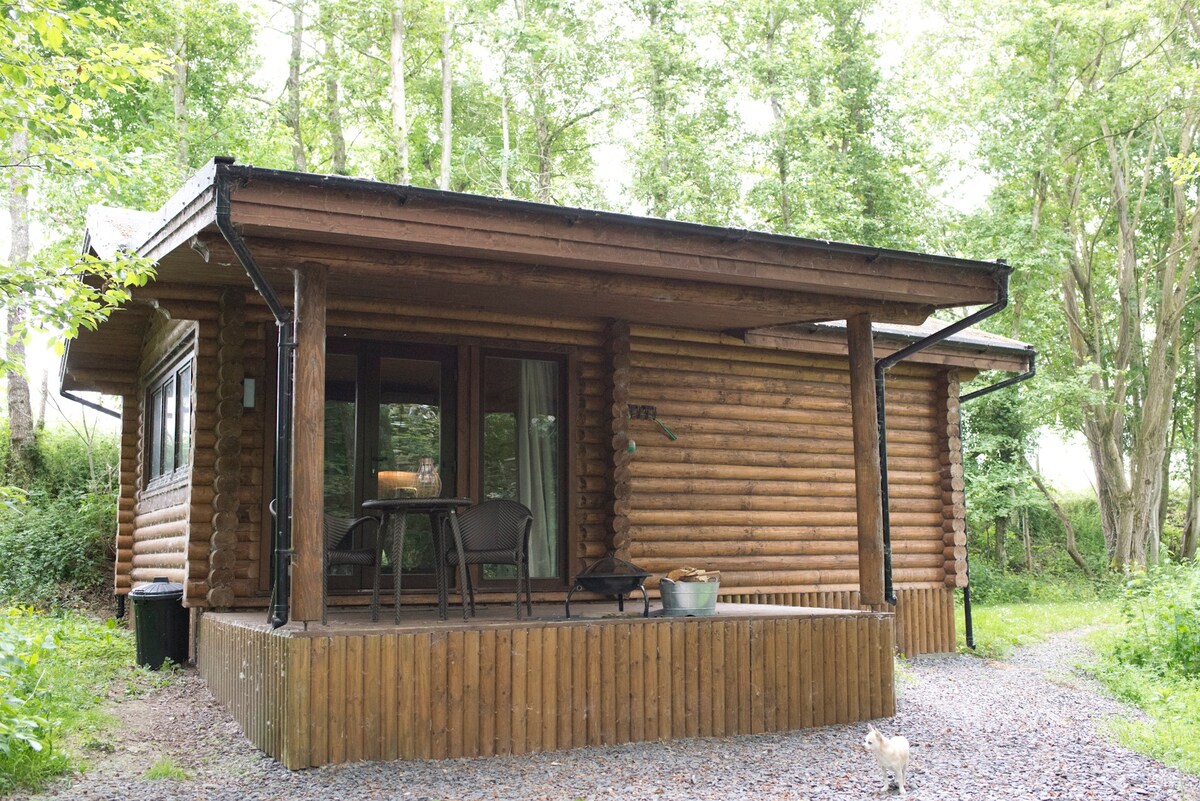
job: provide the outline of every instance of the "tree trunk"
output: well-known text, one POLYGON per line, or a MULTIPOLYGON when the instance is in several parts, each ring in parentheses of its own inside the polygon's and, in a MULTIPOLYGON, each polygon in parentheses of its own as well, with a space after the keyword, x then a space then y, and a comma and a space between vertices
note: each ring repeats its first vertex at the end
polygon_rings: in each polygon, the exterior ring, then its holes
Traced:
MULTIPOLYGON (((173 107, 176 126, 177 144, 176 158, 180 169, 186 172, 190 165, 188 138, 189 127, 187 101, 188 64, 187 41, 181 32, 176 38, 174 43, 176 55, 173 76, 173 107)), ((182 19, 180 25, 184 24, 182 19)))
POLYGON ((502 146, 499 181, 502 197, 512 197, 509 181, 509 167, 511 159, 511 152, 507 85, 502 78, 501 91, 501 122, 502 146))
POLYGON ((1181 560, 1195 559, 1200 538, 1200 513, 1200 328, 1193 336, 1193 418, 1192 438, 1190 452, 1190 468, 1189 496, 1185 528, 1179 554, 1181 560))
POLYGON ((323 0, 320 6, 321 24, 324 46, 324 54, 326 117, 330 137, 332 170, 334 174, 343 175, 347 174, 347 161, 346 146, 340 112, 340 90, 339 81, 340 63, 334 31, 335 22, 332 13, 330 0, 323 0))
MULTIPOLYGON (((8 469, 8 481, 20 487, 29 487, 33 474, 36 438, 32 417, 29 386, 25 372, 25 310, 17 305, 9 309, 7 323, 7 359, 14 368, 7 373, 7 395, 10 430, 10 453, 8 469)), ((29 193, 30 170, 24 166, 16 166, 10 169, 8 207, 10 222, 9 266, 15 266, 28 261, 30 252, 29 193)), ((28 156, 29 149, 28 134, 22 130, 14 134, 10 143, 14 165, 23 165, 28 156)))
POLYGON ((291 33, 291 51, 289 63, 289 74, 286 85, 287 97, 287 123, 293 134, 292 150, 294 170, 307 172, 307 161, 302 129, 301 104, 301 74, 304 21, 303 10, 303 0, 294 0, 293 9, 293 23, 291 33))
POLYGON ((1076 533, 1069 517, 1049 491, 1038 473, 1026 461, 1026 467, 1032 479, 1039 490, 1047 500, 1056 516, 1063 526, 1066 533, 1066 550, 1078 567, 1089 577, 1093 575, 1077 548, 1076 533))
POLYGON ((397 181, 402 184, 411 184, 406 108, 405 48, 405 30, 403 0, 397 0, 396 5, 391 14, 390 83, 391 131, 397 159, 397 181))
POLYGON ((1034 564, 1030 529, 1027 509, 1022 509, 1020 515, 1024 554, 1024 565, 1026 573, 1032 574, 1034 569, 1034 564))
POLYGON ((994 523, 994 556, 997 567, 1001 572, 1005 572, 1007 565, 1007 559, 1006 542, 1008 523, 1008 517, 996 517, 994 523))
POLYGON ((452 73, 451 46, 453 26, 449 3, 445 3, 443 15, 443 28, 441 40, 441 102, 442 108, 441 131, 441 160, 438 187, 443 190, 450 190, 452 134, 452 73))

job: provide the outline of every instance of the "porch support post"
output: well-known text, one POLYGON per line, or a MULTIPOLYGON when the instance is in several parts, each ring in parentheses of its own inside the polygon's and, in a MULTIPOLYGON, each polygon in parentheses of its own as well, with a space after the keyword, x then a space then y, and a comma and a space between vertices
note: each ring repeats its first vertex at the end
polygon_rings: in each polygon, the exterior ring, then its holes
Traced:
POLYGON ((847 319, 852 423, 854 446, 858 541, 859 577, 861 603, 865 605, 880 605, 884 603, 884 561, 882 489, 876 390, 874 370, 875 363, 870 315, 862 314, 847 319))
POLYGON ((293 550, 291 583, 292 591, 292 620, 308 622, 322 620, 324 616, 323 570, 324 550, 323 515, 325 354, 326 328, 327 268, 319 264, 307 264, 295 271, 295 308, 296 327, 293 470, 293 550))

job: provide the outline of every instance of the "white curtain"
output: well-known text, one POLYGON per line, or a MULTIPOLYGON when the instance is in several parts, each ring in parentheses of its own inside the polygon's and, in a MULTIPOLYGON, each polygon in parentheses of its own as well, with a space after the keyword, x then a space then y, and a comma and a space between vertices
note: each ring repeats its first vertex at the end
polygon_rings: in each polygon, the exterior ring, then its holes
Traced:
POLYGON ((523 359, 521 363, 520 386, 516 424, 519 500, 531 510, 534 522, 531 534, 529 564, 531 577, 551 577, 557 575, 559 552, 558 532, 557 463, 558 447, 557 364, 553 362, 523 359))

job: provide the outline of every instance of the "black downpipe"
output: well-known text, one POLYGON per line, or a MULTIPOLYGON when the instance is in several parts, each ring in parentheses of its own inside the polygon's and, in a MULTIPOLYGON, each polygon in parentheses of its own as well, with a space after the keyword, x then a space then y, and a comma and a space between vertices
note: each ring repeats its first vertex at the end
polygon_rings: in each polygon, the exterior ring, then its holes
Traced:
POLYGON ((119 420, 122 416, 120 413, 96 403, 75 395, 67 390, 60 390, 59 395, 65 399, 70 400, 119 420))
POLYGON ((875 378, 877 401, 877 418, 879 446, 884 556, 884 588, 885 602, 896 605, 893 577, 890 522, 886 433, 887 435, 885 387, 885 373, 893 365, 1003 310, 1008 304, 1008 277, 1009 271, 1002 261, 998 264, 1003 268, 994 275, 998 290, 998 301, 962 319, 875 362, 875 378))
MULTIPOLYGON (((1025 372, 964 395, 960 396, 960 404, 1032 378, 1036 375, 1036 353, 1032 348, 1028 350, 1029 362, 1029 369, 1025 372)), ((972 650, 976 648, 973 633, 973 622, 969 575, 969 549, 966 558, 968 581, 967 585, 963 588, 965 636, 967 646, 972 650)), ((959 441, 962 442, 961 416, 958 426, 959 441)))
POLYGON ((273 589, 269 619, 273 629, 285 625, 289 619, 291 536, 291 484, 292 418, 294 336, 294 316, 282 304, 274 290, 256 263, 245 242, 231 221, 231 178, 228 171, 233 159, 217 158, 214 182, 216 195, 216 225, 272 312, 278 328, 276 430, 274 478, 274 496, 278 513, 274 515, 273 532, 273 589))

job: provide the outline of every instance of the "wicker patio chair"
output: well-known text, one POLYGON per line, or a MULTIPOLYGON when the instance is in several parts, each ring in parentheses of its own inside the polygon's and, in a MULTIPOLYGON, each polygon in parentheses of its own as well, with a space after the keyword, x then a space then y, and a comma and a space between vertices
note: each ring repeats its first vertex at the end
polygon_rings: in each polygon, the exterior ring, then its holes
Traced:
MULTIPOLYGON (((490 500, 476 505, 457 515, 463 550, 463 560, 466 565, 515 565, 517 574, 517 585, 515 609, 517 620, 522 618, 521 594, 524 589, 527 611, 532 615, 531 591, 529 578, 528 549, 533 520, 531 511, 519 502, 508 500, 490 500)), ((448 516, 443 522, 444 563, 457 568, 459 561, 458 552, 455 546, 448 516)), ((475 615, 474 588, 469 569, 466 573, 466 597, 464 603, 469 599, 471 614, 475 615)))

